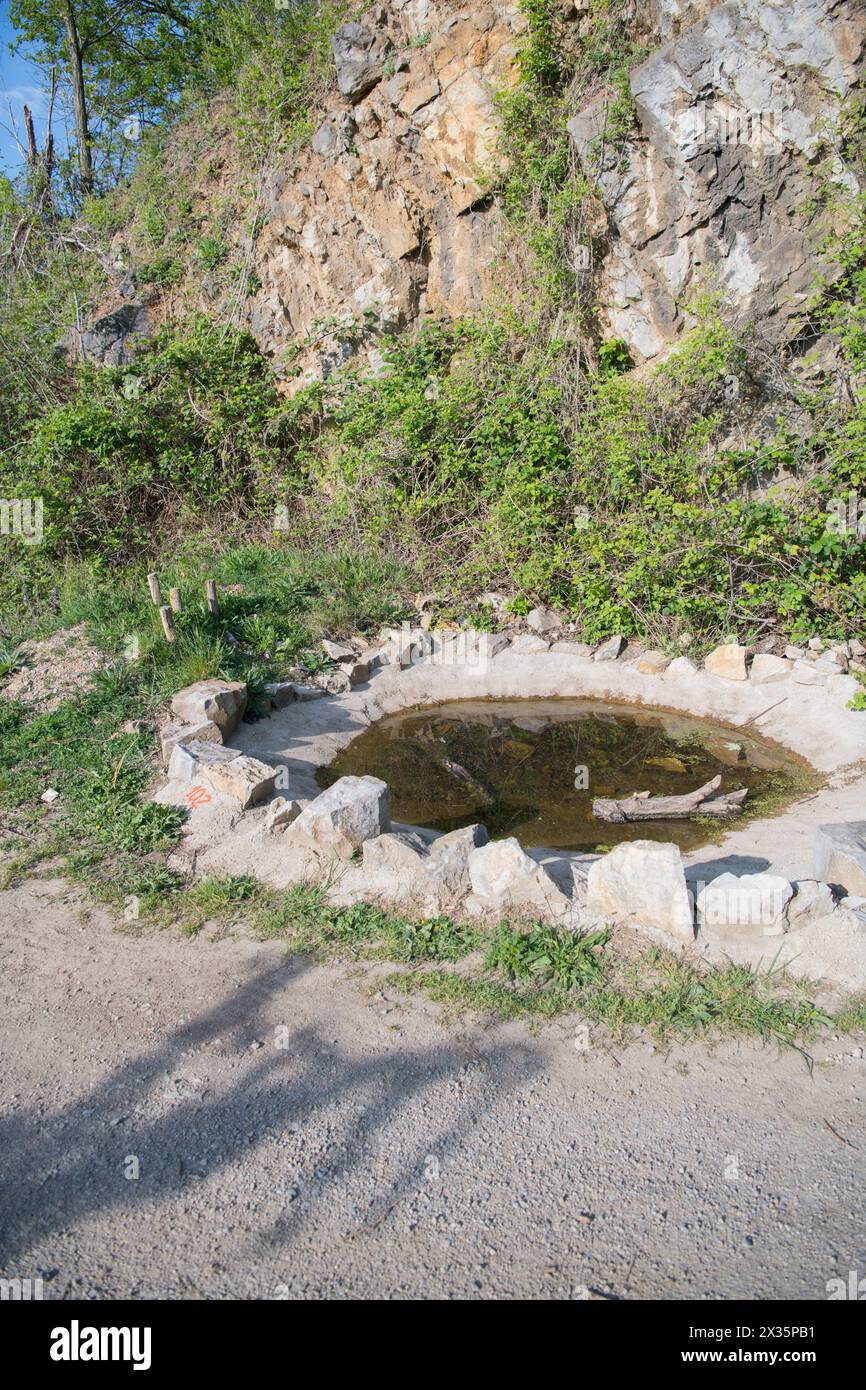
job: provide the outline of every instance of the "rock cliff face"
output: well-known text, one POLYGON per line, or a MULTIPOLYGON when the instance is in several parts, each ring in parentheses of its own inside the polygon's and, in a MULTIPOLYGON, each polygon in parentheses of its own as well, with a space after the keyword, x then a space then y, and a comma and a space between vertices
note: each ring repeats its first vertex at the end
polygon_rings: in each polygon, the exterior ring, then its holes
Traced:
MULTIPOLYGON (((632 112, 623 112, 622 94, 603 90, 603 75, 574 95, 576 111, 568 125, 577 153, 602 203, 601 231, 584 251, 603 336, 625 340, 636 362, 658 358, 689 324, 689 306, 699 289, 716 287, 734 309, 759 321, 765 334, 778 342, 795 338, 818 271, 829 214, 809 210, 821 180, 857 192, 855 172, 844 165, 838 131, 843 103, 863 73, 866 9, 859 0, 616 0, 618 10, 649 56, 630 73, 632 112)), ((518 0, 389 0, 343 25, 333 38, 334 79, 327 111, 298 160, 271 171, 264 192, 264 225, 254 243, 237 232, 259 288, 242 309, 250 328, 288 390, 327 377, 352 356, 373 372, 379 368, 382 334, 413 327, 425 313, 459 314, 478 309, 490 295, 501 245, 494 174, 502 161, 497 96, 516 85, 526 19, 518 0)), ((82 346, 93 360, 127 361, 128 315, 141 311, 131 331, 147 332, 145 306, 120 307, 112 301, 82 346)), ((576 51, 596 39, 592 0, 557 0, 558 26, 576 51)), ((197 283, 210 312, 232 311, 197 283)))
MULTIPOLYGON (((862 73, 866 12, 858 0, 657 0, 635 9, 634 24, 654 52, 630 74, 635 126, 626 139, 610 140, 611 95, 603 93, 575 115, 569 126, 581 160, 600 192, 608 218, 607 237, 594 248, 597 294, 604 332, 626 341, 636 361, 657 358, 688 324, 688 305, 700 288, 716 286, 734 308, 758 318, 769 337, 791 338, 799 331, 798 315, 811 293, 827 223, 808 210, 845 98, 862 73)), ((270 219, 258 245, 256 269, 262 286, 251 311, 251 329, 277 364, 291 343, 300 350, 293 369, 297 383, 324 376, 357 351, 376 368, 378 335, 412 325, 422 312, 471 310, 483 303, 498 242, 495 199, 488 196, 485 177, 493 168, 498 130, 495 95, 517 81, 516 56, 525 21, 517 4, 393 0, 342 28, 333 42, 339 101, 320 126, 295 175, 276 175, 270 190, 270 219)), ((579 45, 591 22, 585 0, 561 7, 579 45)), ((854 174, 836 156, 830 179, 854 190, 854 174)))
POLYGON ((297 383, 326 376, 349 355, 358 352, 376 368, 378 335, 411 325, 420 313, 441 310, 457 313, 479 306, 485 295, 487 268, 496 250, 495 209, 486 193, 485 176, 492 168, 498 131, 495 95, 515 83, 518 37, 525 23, 518 5, 500 0, 466 6, 447 0, 394 0, 341 27, 333 42, 337 82, 334 103, 295 171, 272 176, 267 224, 257 241, 255 270, 262 285, 251 310, 250 327, 278 368, 291 344, 299 348, 297 383))
MULTIPOLYGON (((733 306, 758 320, 769 337, 782 340, 799 332, 798 314, 809 297, 821 259, 818 247, 828 226, 806 206, 817 190, 816 167, 832 146, 842 102, 862 72, 866 12, 858 0, 736 0, 716 5, 657 0, 657 32, 672 37, 630 74, 638 131, 623 145, 613 149, 607 134, 611 101, 603 95, 573 118, 569 127, 585 167, 597 179, 609 218, 609 246, 601 272, 600 300, 610 332, 627 342, 638 360, 656 357, 685 325, 688 302, 702 285, 716 284, 733 306)), ((838 155, 831 162, 830 181, 856 191, 855 176, 838 155)))

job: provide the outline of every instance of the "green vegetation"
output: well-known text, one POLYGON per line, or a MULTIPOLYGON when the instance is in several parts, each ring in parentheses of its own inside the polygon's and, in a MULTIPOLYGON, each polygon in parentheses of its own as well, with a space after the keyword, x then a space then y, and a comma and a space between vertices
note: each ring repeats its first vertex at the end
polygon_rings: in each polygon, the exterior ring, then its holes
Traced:
MULTIPOLYGON (((785 379, 776 428, 733 444, 733 428, 766 393, 765 351, 757 333, 728 324, 721 301, 708 291, 693 306, 695 329, 659 370, 635 372, 624 342, 604 339, 597 325, 593 275, 575 253, 604 251, 604 227, 592 182, 578 166, 564 122, 577 103, 606 93, 607 117, 599 159, 613 159, 633 120, 625 75, 641 53, 619 0, 593 0, 580 42, 548 0, 523 0, 529 23, 520 56, 522 82, 501 101, 507 164, 490 176, 512 232, 506 258, 517 299, 469 322, 427 322, 415 339, 400 335, 382 345, 390 370, 371 380, 353 365, 285 400, 253 341, 228 323, 253 280, 232 235, 246 197, 245 228, 254 238, 264 219, 254 182, 214 187, 205 207, 193 172, 220 180, 226 130, 236 152, 240 117, 278 119, 283 137, 307 124, 327 68, 328 36, 343 12, 339 5, 262 8, 246 1, 234 6, 183 5, 180 28, 164 35, 168 75, 183 27, 195 29, 201 91, 221 96, 194 118, 142 138, 132 179, 85 203, 74 236, 58 237, 50 219, 33 215, 18 272, 5 278, 1 495, 43 495, 47 537, 38 550, 19 549, 0 581, 3 608, 42 616, 60 566, 85 558, 96 577, 138 557, 176 567, 179 537, 192 529, 259 538, 282 512, 282 536, 301 546, 373 551, 405 575, 404 590, 436 588, 440 613, 477 622, 473 596, 494 583, 512 590, 514 613, 546 601, 577 617, 587 641, 621 630, 667 647, 687 640, 695 653, 734 633, 745 642, 774 630, 794 639, 855 635, 866 611, 863 539, 827 523, 832 500, 866 486, 866 423, 861 393, 785 379), (97 258, 122 229, 142 280, 169 292, 207 276, 215 284, 223 322, 179 316, 141 352, 134 369, 66 369, 52 350, 62 326, 86 317, 102 281, 97 258), (795 432, 784 422, 792 398, 810 425, 795 432)), ((832 212, 841 278, 816 288, 813 325, 836 338, 850 383, 862 371, 864 354, 864 199, 842 194, 828 177, 822 195, 832 212)), ((154 88, 154 113, 198 109, 167 75, 154 88)), ((11 231, 32 203, 9 187, 0 190, 0 218, 11 231)), ((849 160, 864 146, 864 119, 852 106, 846 129, 849 160)), ((122 83, 138 20, 111 51, 122 83)), ((96 51, 92 81, 99 92, 102 59, 96 51)), ((98 17, 101 0, 88 0, 85 17, 98 17)), ((19 625, 3 620, 7 641, 19 625)))

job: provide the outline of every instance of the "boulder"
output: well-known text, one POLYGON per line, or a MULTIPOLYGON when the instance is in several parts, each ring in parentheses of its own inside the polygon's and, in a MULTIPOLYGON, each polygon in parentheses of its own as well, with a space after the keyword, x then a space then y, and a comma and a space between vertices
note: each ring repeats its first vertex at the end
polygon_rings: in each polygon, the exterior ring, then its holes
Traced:
POLYGON ((787 906, 794 893, 792 885, 782 877, 763 873, 739 876, 726 872, 699 890, 696 899, 698 925, 703 936, 730 930, 748 931, 765 936, 779 935, 787 929, 787 906))
POLYGON ((643 653, 637 660, 636 669, 643 674, 662 674, 671 664, 671 658, 660 650, 651 650, 643 653))
POLYGON ((825 979, 849 991, 859 993, 866 989, 866 919, 859 913, 840 904, 831 915, 809 919, 783 936, 778 961, 793 973, 809 979, 825 979))
POLYGON ((563 625, 561 618, 550 608, 539 606, 529 611, 524 620, 525 624, 532 632, 541 635, 560 629, 563 625))
POLYGON ((168 776, 172 780, 187 784, 202 776, 210 766, 218 762, 227 762, 240 757, 239 750, 222 746, 209 741, 194 741, 186 744, 176 743, 170 754, 168 766, 168 776))
POLYGON ((481 845, 487 843, 487 832, 483 826, 473 825, 439 837, 431 843, 413 831, 390 832, 364 842, 362 854, 363 870, 370 889, 383 897, 399 901, 412 900, 425 910, 438 911, 465 897, 471 890, 468 863, 470 854, 481 845))
MULTIPOLYGON (((99 319, 81 334, 79 349, 81 358, 100 366, 123 366, 132 362, 139 342, 150 334, 151 325, 148 310, 143 304, 128 304, 99 319)), ((64 340, 64 347, 70 344, 70 334, 64 340)))
POLYGON ((592 864, 588 872, 586 905, 591 912, 620 921, 627 921, 662 933, 682 942, 691 942, 694 938, 692 907, 686 883, 681 854, 676 844, 643 840, 622 843, 592 864))
POLYGON ((328 692, 320 686, 291 682, 296 700, 305 702, 325 696, 328 692))
POLYGON ((815 836, 813 855, 813 870, 816 879, 841 886, 848 895, 866 896, 866 821, 848 823, 826 824, 818 827, 815 836))
POLYGON ((244 682, 210 679, 195 683, 177 692, 171 702, 171 710, 184 723, 199 723, 210 721, 218 726, 224 738, 231 734, 239 723, 247 705, 247 688, 244 682))
POLYGON ((301 802, 279 796, 274 798, 268 807, 265 819, 265 829, 271 831, 284 828, 294 822, 301 813, 303 806, 301 802))
POLYGON ((792 666, 791 662, 783 658, 770 654, 759 653, 753 658, 750 674, 752 682, 766 683, 789 678, 792 674, 792 666))
POLYGON ((808 922, 828 916, 835 910, 836 904, 832 890, 827 883, 814 880, 795 881, 795 894, 786 907, 789 930, 805 926, 808 922))
POLYGON ((550 651, 587 658, 592 656, 592 648, 589 644, 564 639, 553 642, 550 651))
POLYGON ((162 727, 159 734, 163 761, 168 764, 174 747, 178 744, 187 744, 191 742, 211 742, 219 744, 223 742, 222 732, 217 724, 210 720, 182 725, 170 722, 162 727))
POLYGON ((350 687, 369 681, 370 673, 370 668, 367 662, 356 659, 341 663, 341 672, 347 677, 350 687))
POLYGON ((611 637, 602 643, 595 652, 593 659, 596 661, 604 661, 617 659, 623 651, 626 646, 626 639, 621 635, 616 635, 611 637))
POLYGON ((437 883, 447 896, 455 898, 467 894, 472 888, 469 870, 469 860, 472 853, 489 842, 488 832, 483 825, 475 824, 440 836, 430 845, 428 855, 428 871, 434 876, 437 883))
POLYGON ((719 646, 706 657, 704 663, 704 668, 707 672, 728 680, 745 681, 748 676, 746 663, 747 649, 736 643, 730 643, 719 646))
POLYGON ((804 658, 793 663, 793 680, 800 685, 819 686, 826 684, 827 673, 818 669, 818 663, 804 658))
POLYGON ((673 659, 664 674, 667 676, 679 677, 696 675, 698 671, 696 664, 688 656, 681 656, 673 659))
POLYGON ((287 831, 287 836, 306 844, 321 854, 332 854, 348 860, 365 842, 390 831, 390 792, 386 783, 372 776, 347 776, 340 779, 308 804, 287 831))
POLYGON ((481 908, 498 912, 516 911, 547 919, 561 917, 568 911, 569 901, 541 866, 528 856, 514 837, 485 844, 472 850, 468 858, 468 872, 474 898, 481 908))
POLYGON ((214 790, 238 802, 242 809, 246 809, 265 799, 273 793, 277 774, 274 768, 251 756, 239 755, 230 760, 211 763, 201 773, 214 790))
POLYGON ((538 635, 530 633, 523 633, 514 638, 511 643, 511 651, 517 654, 536 654, 549 650, 550 644, 548 640, 538 635))
POLYGON ((366 26, 356 22, 349 22, 340 27, 330 39, 336 67, 338 86, 343 96, 353 103, 357 102, 375 86, 383 75, 385 58, 389 47, 388 40, 366 26))
POLYGON ((504 650, 508 649, 511 645, 510 638, 504 633, 497 633, 483 632, 479 634, 477 648, 478 658, 481 663, 491 660, 504 650))
POLYGON ((356 653, 353 648, 343 643, 339 643, 328 639, 322 641, 323 649, 328 657, 337 662, 355 661, 356 653))
POLYGON ((437 899, 430 900, 430 883, 426 870, 427 844, 423 837, 414 832, 385 832, 366 840, 362 848, 362 865, 366 889, 388 900, 396 902, 414 901, 423 909, 437 910, 437 899))
POLYGON ((295 684, 289 681, 265 683, 264 690, 265 694, 274 708, 279 709, 283 708, 297 699, 295 684))

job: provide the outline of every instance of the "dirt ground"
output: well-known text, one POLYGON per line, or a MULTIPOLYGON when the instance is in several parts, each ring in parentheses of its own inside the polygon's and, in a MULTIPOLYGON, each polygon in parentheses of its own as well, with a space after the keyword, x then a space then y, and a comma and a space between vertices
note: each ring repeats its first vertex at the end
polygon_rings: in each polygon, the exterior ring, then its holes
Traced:
POLYGON ((319 967, 243 938, 212 942, 164 933, 131 936, 60 879, 26 883, 0 894, 2 968, 0 1274, 43 1278, 46 1298, 502 1298, 825 1299, 828 1279, 866 1268, 864 1058, 855 1041, 831 1041, 816 1051, 812 1072, 798 1053, 751 1045, 655 1049, 646 1040, 625 1048, 579 1034, 576 1019, 532 1029, 473 1020, 443 1021, 437 1005, 384 997, 370 967, 319 967))

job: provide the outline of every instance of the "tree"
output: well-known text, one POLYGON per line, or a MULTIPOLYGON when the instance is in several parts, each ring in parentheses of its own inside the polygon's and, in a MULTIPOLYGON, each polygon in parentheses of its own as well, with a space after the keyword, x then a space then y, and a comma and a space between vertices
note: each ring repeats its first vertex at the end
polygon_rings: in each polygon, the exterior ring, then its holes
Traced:
POLYGON ((64 77, 63 88, 73 111, 78 196, 92 193, 99 172, 108 180, 117 170, 117 132, 162 119, 174 108, 183 90, 198 78, 201 54, 222 8, 219 0, 12 0, 10 15, 17 34, 15 48, 26 44, 29 55, 48 72, 53 68, 64 77))
POLYGON ((93 164, 89 123, 83 71, 82 52, 75 12, 71 0, 61 0, 61 12, 66 45, 66 54, 72 91, 80 176, 80 186, 83 194, 90 194, 93 189, 93 164))

